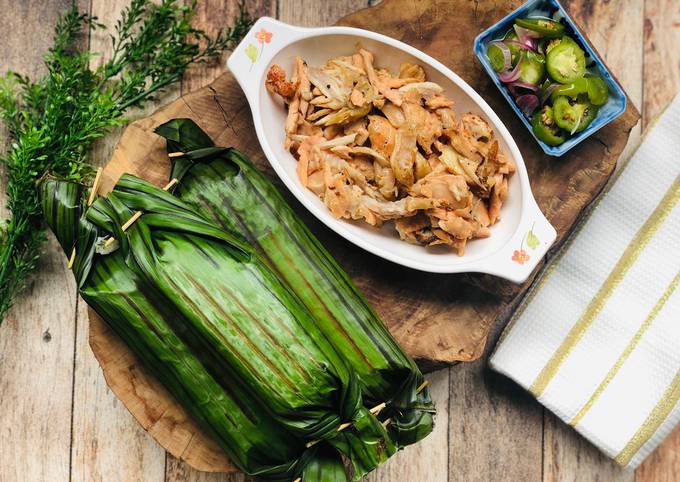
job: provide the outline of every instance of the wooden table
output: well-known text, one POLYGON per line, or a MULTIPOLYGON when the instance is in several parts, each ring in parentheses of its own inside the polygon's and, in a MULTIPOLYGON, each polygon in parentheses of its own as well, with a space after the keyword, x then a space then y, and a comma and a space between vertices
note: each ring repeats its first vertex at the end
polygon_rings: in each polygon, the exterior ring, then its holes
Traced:
MULTIPOLYGON (((108 389, 87 344, 87 309, 78 297, 64 257, 54 240, 50 240, 39 272, 0 329, 0 481, 144 481, 242 482, 248 478, 198 473, 166 454, 136 423, 108 389)), ((622 470, 511 383, 489 372, 484 359, 472 364, 461 365, 429 375, 439 411, 435 432, 425 441, 400 453, 367 479, 376 482, 511 481, 606 481, 671 482, 680 479, 680 429, 675 432, 635 473, 622 470)), ((642 125, 635 129, 631 143, 637 142, 642 131, 680 88, 680 7, 677 0, 570 0, 563 3, 580 23, 643 114, 642 125)), ((71 0, 0 0, 0 58, 3 71, 8 68, 34 75, 44 72, 40 58, 49 46, 54 22, 71 0)), ((325 25, 354 10, 368 6, 366 0, 248 0, 256 14, 275 16, 292 24, 325 25)), ((234 0, 200 0, 196 23, 210 32, 229 21, 234 11, 234 0)), ((212 80, 223 68, 205 66, 191 70, 180 86, 165 94, 160 102, 165 103, 212 80)), ((77 0, 78 4, 111 26, 128 0, 77 0)), ((95 147, 92 158, 99 165, 107 160, 120 132, 116 132, 95 147)), ((107 52, 110 40, 100 31, 82 42, 96 51, 107 52)), ((502 329, 502 320, 498 321, 489 349, 502 329)))

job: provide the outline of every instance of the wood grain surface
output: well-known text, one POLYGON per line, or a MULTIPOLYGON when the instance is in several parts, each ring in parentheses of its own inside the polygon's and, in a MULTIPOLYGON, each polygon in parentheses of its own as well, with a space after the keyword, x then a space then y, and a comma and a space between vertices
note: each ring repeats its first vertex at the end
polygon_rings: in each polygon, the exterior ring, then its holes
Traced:
MULTIPOLYGON (((53 243, 44 259, 41 272, 0 328, 0 481, 44 481, 42 480, 246 482, 242 475, 207 474, 195 471, 166 454, 140 427, 109 390, 87 345, 87 326, 83 302, 76 308, 75 292, 62 255, 53 243)), ((536 402, 518 392, 514 386, 497 378, 486 369, 486 355, 477 361, 437 372, 432 388, 439 407, 437 435, 427 451, 404 451, 369 477, 374 482, 435 482, 463 480, 506 481, 544 481, 635 480, 639 482, 677 482, 680 471, 680 431, 676 431, 635 473, 626 472, 599 458, 599 453, 572 431, 552 421, 536 402)), ((647 121, 659 113, 679 89, 680 25, 676 0, 627 0, 615 1, 574 0, 562 2, 582 25, 647 121)), ((55 19, 70 3, 66 0, 21 1, 0 0, 4 16, 0 18, 0 70, 10 68, 33 74, 41 69, 40 57, 49 44, 55 19)), ((339 0, 258 1, 257 6, 285 21, 313 26, 331 24, 369 2, 339 0)), ((211 8, 199 24, 206 29, 226 24, 233 1, 210 0, 211 8)), ((90 0, 92 12, 117 12, 127 0, 90 0)), ((192 89, 220 74, 220 69, 192 71, 192 89)), ((116 140, 116 133, 93 154, 96 162, 105 163, 116 140)), ((504 321, 502 315, 493 330, 487 348, 493 344, 504 321)), ((160 100, 166 104, 176 95, 174 91, 160 100)))
MULTIPOLYGON (((50 237, 39 265, 40 275, 30 280, 24 296, 7 315, 0 329, 0 480, 51 480, 58 482, 70 480, 70 451, 75 329, 73 324, 77 297, 75 285, 57 241, 50 237), (36 454, 40 454, 40 460, 36 462, 36 454)), ((32 76, 44 75, 45 69, 41 61, 43 53, 51 46, 51 31, 60 13, 70 5, 70 0, 47 2, 36 0, 14 2, 2 0, 0 6, 4 14, 0 16, 0 51, 1 69, 16 69, 32 76), (23 18, 22 28, 17 29, 16 21, 23 18), (47 35, 35 36, 39 31, 45 31, 47 35)), ((81 1, 78 6, 88 9, 88 1, 81 1)), ((3 219, 6 214, 3 195, 2 200, 3 219)), ((81 45, 86 48, 87 38, 82 38, 81 45)), ((1 143, 5 143, 7 137, 3 133, 1 143)))

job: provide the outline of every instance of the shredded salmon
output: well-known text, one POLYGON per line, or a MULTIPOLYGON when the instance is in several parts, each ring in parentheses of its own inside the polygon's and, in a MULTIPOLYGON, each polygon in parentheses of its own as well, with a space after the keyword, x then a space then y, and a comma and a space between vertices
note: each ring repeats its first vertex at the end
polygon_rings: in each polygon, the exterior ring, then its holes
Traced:
POLYGON ((444 245, 463 256, 468 240, 492 236, 491 227, 500 220, 502 207, 508 196, 508 181, 516 169, 514 162, 503 153, 489 123, 478 114, 466 113, 459 117, 441 85, 427 80, 425 68, 404 62, 396 74, 376 66, 373 53, 361 49, 352 55, 330 59, 322 66, 308 66, 301 57, 295 59, 291 79, 277 64, 271 67, 265 80, 268 91, 282 98, 288 109, 285 125, 285 145, 298 160, 297 173, 302 184, 320 198, 335 217, 362 221, 377 227, 390 222, 403 241, 424 246, 444 245))

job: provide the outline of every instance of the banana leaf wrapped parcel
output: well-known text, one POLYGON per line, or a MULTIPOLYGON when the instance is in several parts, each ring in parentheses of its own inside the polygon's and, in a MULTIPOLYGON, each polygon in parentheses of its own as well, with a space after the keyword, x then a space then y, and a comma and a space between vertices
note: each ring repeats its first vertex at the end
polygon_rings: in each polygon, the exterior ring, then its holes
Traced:
POLYGON ((247 472, 271 480, 292 480, 301 475, 304 481, 347 480, 338 453, 352 460, 355 481, 397 451, 397 443, 371 410, 365 406, 357 374, 318 327, 311 314, 239 235, 222 229, 167 192, 133 176, 124 175, 106 198, 99 198, 90 208, 83 207, 80 185, 49 179, 42 184, 43 206, 46 219, 68 255, 75 249, 73 269, 81 296, 104 318, 178 401, 212 434, 234 463, 247 472), (113 236, 120 245, 110 254, 101 239, 113 236), (122 226, 138 211, 144 213, 125 231, 122 226))
POLYGON ((127 344, 147 368, 213 437, 236 465, 250 474, 269 475, 284 481, 286 475, 293 475, 297 458, 303 452, 303 444, 284 429, 247 393, 226 376, 217 360, 207 351, 192 351, 189 344, 179 336, 191 337, 190 326, 171 307, 163 295, 144 279, 142 274, 120 249, 103 257, 96 253, 98 240, 103 236, 102 232, 85 218, 85 208, 82 198, 84 187, 77 183, 48 179, 41 186, 43 209, 46 220, 66 253, 76 250, 73 269, 79 292, 83 298, 127 344))
POLYGON ((390 420, 388 431, 399 447, 417 442, 432 431, 434 407, 420 370, 394 339, 378 316, 334 259, 298 217, 273 184, 237 149, 215 147, 213 141, 191 119, 174 119, 157 128, 156 132, 167 139, 168 152, 185 153, 173 159, 172 178, 180 180, 174 193, 198 212, 220 224, 224 229, 242 234, 305 305, 316 319, 319 328, 356 372, 369 405, 388 402, 380 416, 390 420))

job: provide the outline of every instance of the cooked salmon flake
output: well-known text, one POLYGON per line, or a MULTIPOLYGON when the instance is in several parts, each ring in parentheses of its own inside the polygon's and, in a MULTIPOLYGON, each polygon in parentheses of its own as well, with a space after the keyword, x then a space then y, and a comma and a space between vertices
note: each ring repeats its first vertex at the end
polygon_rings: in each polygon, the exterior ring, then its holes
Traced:
POLYGON ((271 66, 266 79, 267 90, 282 98, 288 110, 285 126, 285 145, 298 160, 297 171, 301 183, 321 199, 334 216, 342 219, 361 220, 376 228, 390 223, 403 241, 423 246, 445 245, 462 257, 468 240, 490 237, 493 233, 490 227, 500 221, 502 206, 508 195, 508 181, 516 169, 514 162, 502 153, 491 124, 475 113, 456 115, 453 102, 439 84, 427 80, 427 71, 420 65, 403 63, 396 74, 377 66, 373 53, 360 48, 354 55, 332 58, 321 66, 310 66, 301 58, 296 58, 291 79, 279 65, 271 66))

